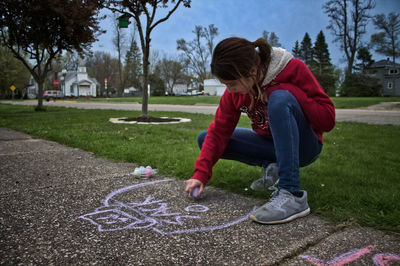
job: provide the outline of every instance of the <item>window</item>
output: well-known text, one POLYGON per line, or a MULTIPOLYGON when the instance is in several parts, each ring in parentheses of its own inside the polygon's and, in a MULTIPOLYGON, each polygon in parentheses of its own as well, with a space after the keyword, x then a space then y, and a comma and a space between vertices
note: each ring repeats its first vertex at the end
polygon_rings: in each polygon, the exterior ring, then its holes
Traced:
POLYGON ((398 74, 399 73, 399 69, 389 69, 389 74, 391 75, 398 74))
POLYGON ((393 87, 393 82, 388 82, 387 85, 387 87, 390 91, 393 87))

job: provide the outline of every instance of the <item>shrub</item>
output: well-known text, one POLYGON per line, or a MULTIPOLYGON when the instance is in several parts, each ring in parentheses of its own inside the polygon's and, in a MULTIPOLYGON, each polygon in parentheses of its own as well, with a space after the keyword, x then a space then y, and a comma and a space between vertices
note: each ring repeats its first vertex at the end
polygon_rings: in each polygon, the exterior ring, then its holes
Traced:
POLYGON ((351 74, 347 74, 345 79, 340 89, 340 96, 353 97, 364 97, 381 96, 381 85, 378 79, 368 77, 360 73, 355 73, 351 74))

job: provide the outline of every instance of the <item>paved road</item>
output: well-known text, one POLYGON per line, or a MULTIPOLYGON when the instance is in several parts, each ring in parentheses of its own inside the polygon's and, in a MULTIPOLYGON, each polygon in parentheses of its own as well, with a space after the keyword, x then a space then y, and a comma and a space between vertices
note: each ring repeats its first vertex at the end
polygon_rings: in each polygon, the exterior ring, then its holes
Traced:
POLYGON ((254 207, 261 205, 263 201, 245 197, 209 187, 200 199, 192 199, 185 194, 183 181, 159 176, 149 179, 136 179, 128 174, 134 170, 133 164, 111 162, 97 157, 90 153, 49 141, 33 138, 28 135, 4 128, 0 128, 0 256, 0 265, 274 265, 400 265, 400 235, 378 231, 353 225, 335 225, 314 214, 287 224, 269 226, 256 224, 247 219, 254 207))
MULTIPOLYGON (((336 109, 336 120, 340 122, 347 121, 377 124, 387 124, 400 125, 400 110, 382 110, 360 109, 336 109)), ((44 102, 44 105, 49 106, 59 106, 76 108, 87 109, 104 109, 127 110, 132 110, 141 111, 141 104, 135 103, 115 103, 93 102, 58 101, 54 102, 44 102)), ((179 105, 157 104, 151 104, 147 107, 149 111, 174 111, 192 113, 214 114, 217 107, 216 105, 179 105)), ((37 105, 37 101, 30 101, 18 102, 0 101, 0 103, 7 103, 23 105, 37 105)))

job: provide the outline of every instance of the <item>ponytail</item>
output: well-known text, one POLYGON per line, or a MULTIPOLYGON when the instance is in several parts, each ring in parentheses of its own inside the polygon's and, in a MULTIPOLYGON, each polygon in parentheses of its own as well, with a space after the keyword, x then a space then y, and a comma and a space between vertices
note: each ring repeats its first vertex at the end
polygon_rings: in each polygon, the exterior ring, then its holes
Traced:
POLYGON ((264 66, 266 70, 267 69, 270 62, 272 49, 271 45, 264 39, 263 38, 259 38, 254 42, 253 43, 256 48, 258 48, 258 51, 260 59, 260 66, 264 66))
MULTIPOLYGON (((253 42, 253 43, 255 47, 258 51, 257 51, 260 59, 260 63, 257 67, 257 71, 256 78, 257 82, 255 84, 257 90, 257 94, 256 96, 254 95, 257 100, 261 100, 264 104, 265 103, 265 99, 261 86, 263 79, 266 74, 268 70, 269 64, 271 59, 272 47, 265 39, 261 38, 260 38, 253 42)), ((252 98, 250 108, 251 110, 254 104, 253 99, 252 98)))

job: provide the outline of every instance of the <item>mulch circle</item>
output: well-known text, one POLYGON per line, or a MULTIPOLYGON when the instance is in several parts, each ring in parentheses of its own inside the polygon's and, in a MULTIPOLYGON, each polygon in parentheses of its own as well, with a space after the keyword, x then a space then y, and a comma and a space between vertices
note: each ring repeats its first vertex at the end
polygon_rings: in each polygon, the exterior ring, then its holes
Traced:
POLYGON ((127 121, 146 122, 150 123, 153 122, 167 122, 180 121, 180 119, 173 118, 169 118, 147 117, 138 117, 134 118, 120 118, 117 120, 122 121, 127 121))
POLYGON ((111 118, 109 120, 110 122, 120 124, 174 124, 186 122, 191 122, 191 119, 183 118, 177 118, 159 117, 155 117, 150 116, 146 117, 135 117, 129 118, 131 117, 111 118))

